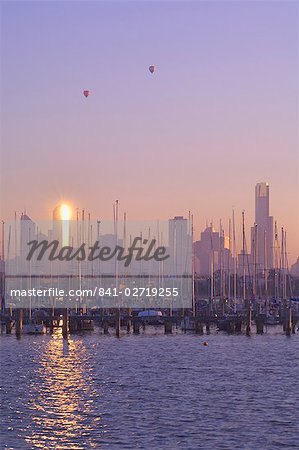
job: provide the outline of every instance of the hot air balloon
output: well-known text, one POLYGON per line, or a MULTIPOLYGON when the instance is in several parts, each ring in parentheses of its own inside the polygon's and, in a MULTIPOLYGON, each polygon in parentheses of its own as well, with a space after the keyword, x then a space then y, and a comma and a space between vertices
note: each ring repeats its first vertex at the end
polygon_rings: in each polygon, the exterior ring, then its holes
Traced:
POLYGON ((155 66, 154 65, 150 65, 152 66, 149 66, 149 71, 153 74, 155 70, 155 66))
POLYGON ((91 91, 89 90, 85 90, 84 89, 83 94, 86 98, 90 95, 91 91))

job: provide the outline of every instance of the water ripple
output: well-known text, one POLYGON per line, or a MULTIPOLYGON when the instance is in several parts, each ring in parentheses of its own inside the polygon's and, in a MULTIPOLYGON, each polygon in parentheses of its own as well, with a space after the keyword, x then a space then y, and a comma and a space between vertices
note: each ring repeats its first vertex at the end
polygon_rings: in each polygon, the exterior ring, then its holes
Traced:
POLYGON ((203 337, 188 335, 166 336, 130 336, 119 339, 94 334, 74 337, 66 344, 59 335, 35 337, 26 335, 17 341, 14 336, 1 336, 1 386, 0 394, 2 405, 0 416, 2 449, 66 449, 78 450, 107 448, 112 449, 239 449, 272 450, 298 448, 299 427, 298 422, 299 398, 297 383, 298 375, 299 335, 288 339, 280 333, 249 338, 242 336, 209 335, 209 347, 202 346, 203 337))

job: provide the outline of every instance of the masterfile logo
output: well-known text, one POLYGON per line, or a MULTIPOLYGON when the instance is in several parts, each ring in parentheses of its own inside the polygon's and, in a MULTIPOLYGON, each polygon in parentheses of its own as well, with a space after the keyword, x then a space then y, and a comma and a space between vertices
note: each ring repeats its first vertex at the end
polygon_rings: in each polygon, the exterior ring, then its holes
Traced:
MULTIPOLYGON (((19 249, 13 244, 17 250, 6 262, 6 304, 10 304, 14 307, 75 307, 83 302, 89 307, 135 307, 139 308, 158 307, 188 308, 192 306, 192 239, 187 219, 178 217, 169 221, 129 221, 125 223, 105 222, 91 221, 87 224, 69 220, 55 220, 51 222, 34 222, 30 219, 22 220, 14 235, 20 244, 19 249)), ((13 226, 7 222, 6 227, 13 226)))
POLYGON ((127 253, 125 248, 117 244, 114 249, 108 246, 100 246, 100 241, 94 242, 92 246, 88 246, 86 243, 82 243, 78 249, 71 246, 65 246, 61 247, 59 241, 55 240, 50 242, 45 240, 40 241, 34 240, 29 242, 30 249, 26 258, 27 261, 30 261, 34 255, 37 255, 37 261, 39 261, 46 256, 48 250, 49 250, 48 257, 47 255, 49 261, 73 261, 71 260, 82 261, 86 260, 91 261, 101 260, 99 261, 109 261, 115 258, 119 262, 124 261, 124 266, 128 268, 133 258, 137 261, 148 261, 153 260, 158 261, 164 261, 170 256, 166 254, 166 248, 163 246, 156 247, 157 242, 156 239, 149 240, 139 237, 135 237, 131 246, 129 247, 127 253))

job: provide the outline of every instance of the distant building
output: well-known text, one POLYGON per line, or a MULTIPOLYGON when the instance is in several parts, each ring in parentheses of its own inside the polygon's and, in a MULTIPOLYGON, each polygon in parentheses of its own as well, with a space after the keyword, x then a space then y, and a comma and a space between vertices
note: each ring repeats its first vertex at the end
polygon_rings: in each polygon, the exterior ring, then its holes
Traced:
POLYGON ((255 226, 252 227, 251 232, 251 249, 252 263, 257 266, 257 271, 261 272, 265 269, 273 269, 273 217, 269 215, 269 184, 264 182, 256 184, 255 191, 255 226))
POLYGON ((22 213, 21 215, 20 224, 20 255, 22 260, 25 260, 28 254, 29 248, 28 243, 33 240, 36 239, 36 225, 26 213, 22 213))
POLYGON ((294 276, 299 277, 299 257, 298 257, 296 262, 291 266, 291 274, 294 276))
POLYGON ((194 242, 195 271, 198 275, 205 276, 209 276, 211 273, 221 269, 228 270, 229 264, 232 264, 230 256, 229 243, 229 239, 225 237, 223 232, 219 232, 215 231, 211 223, 201 234, 201 237, 199 241, 194 242))

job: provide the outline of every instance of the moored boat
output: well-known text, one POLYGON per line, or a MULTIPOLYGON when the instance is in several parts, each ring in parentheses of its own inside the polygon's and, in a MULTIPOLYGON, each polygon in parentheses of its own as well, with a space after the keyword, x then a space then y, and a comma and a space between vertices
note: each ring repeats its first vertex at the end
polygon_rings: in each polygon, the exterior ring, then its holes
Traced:
POLYGON ((155 325, 163 324, 163 313, 159 310, 143 310, 145 311, 140 311, 138 314, 138 319, 139 319, 143 322, 150 324, 155 325))
POLYGON ((43 323, 39 323, 31 322, 27 324, 23 324, 22 331, 23 334, 35 335, 40 334, 46 334, 46 327, 43 323))

